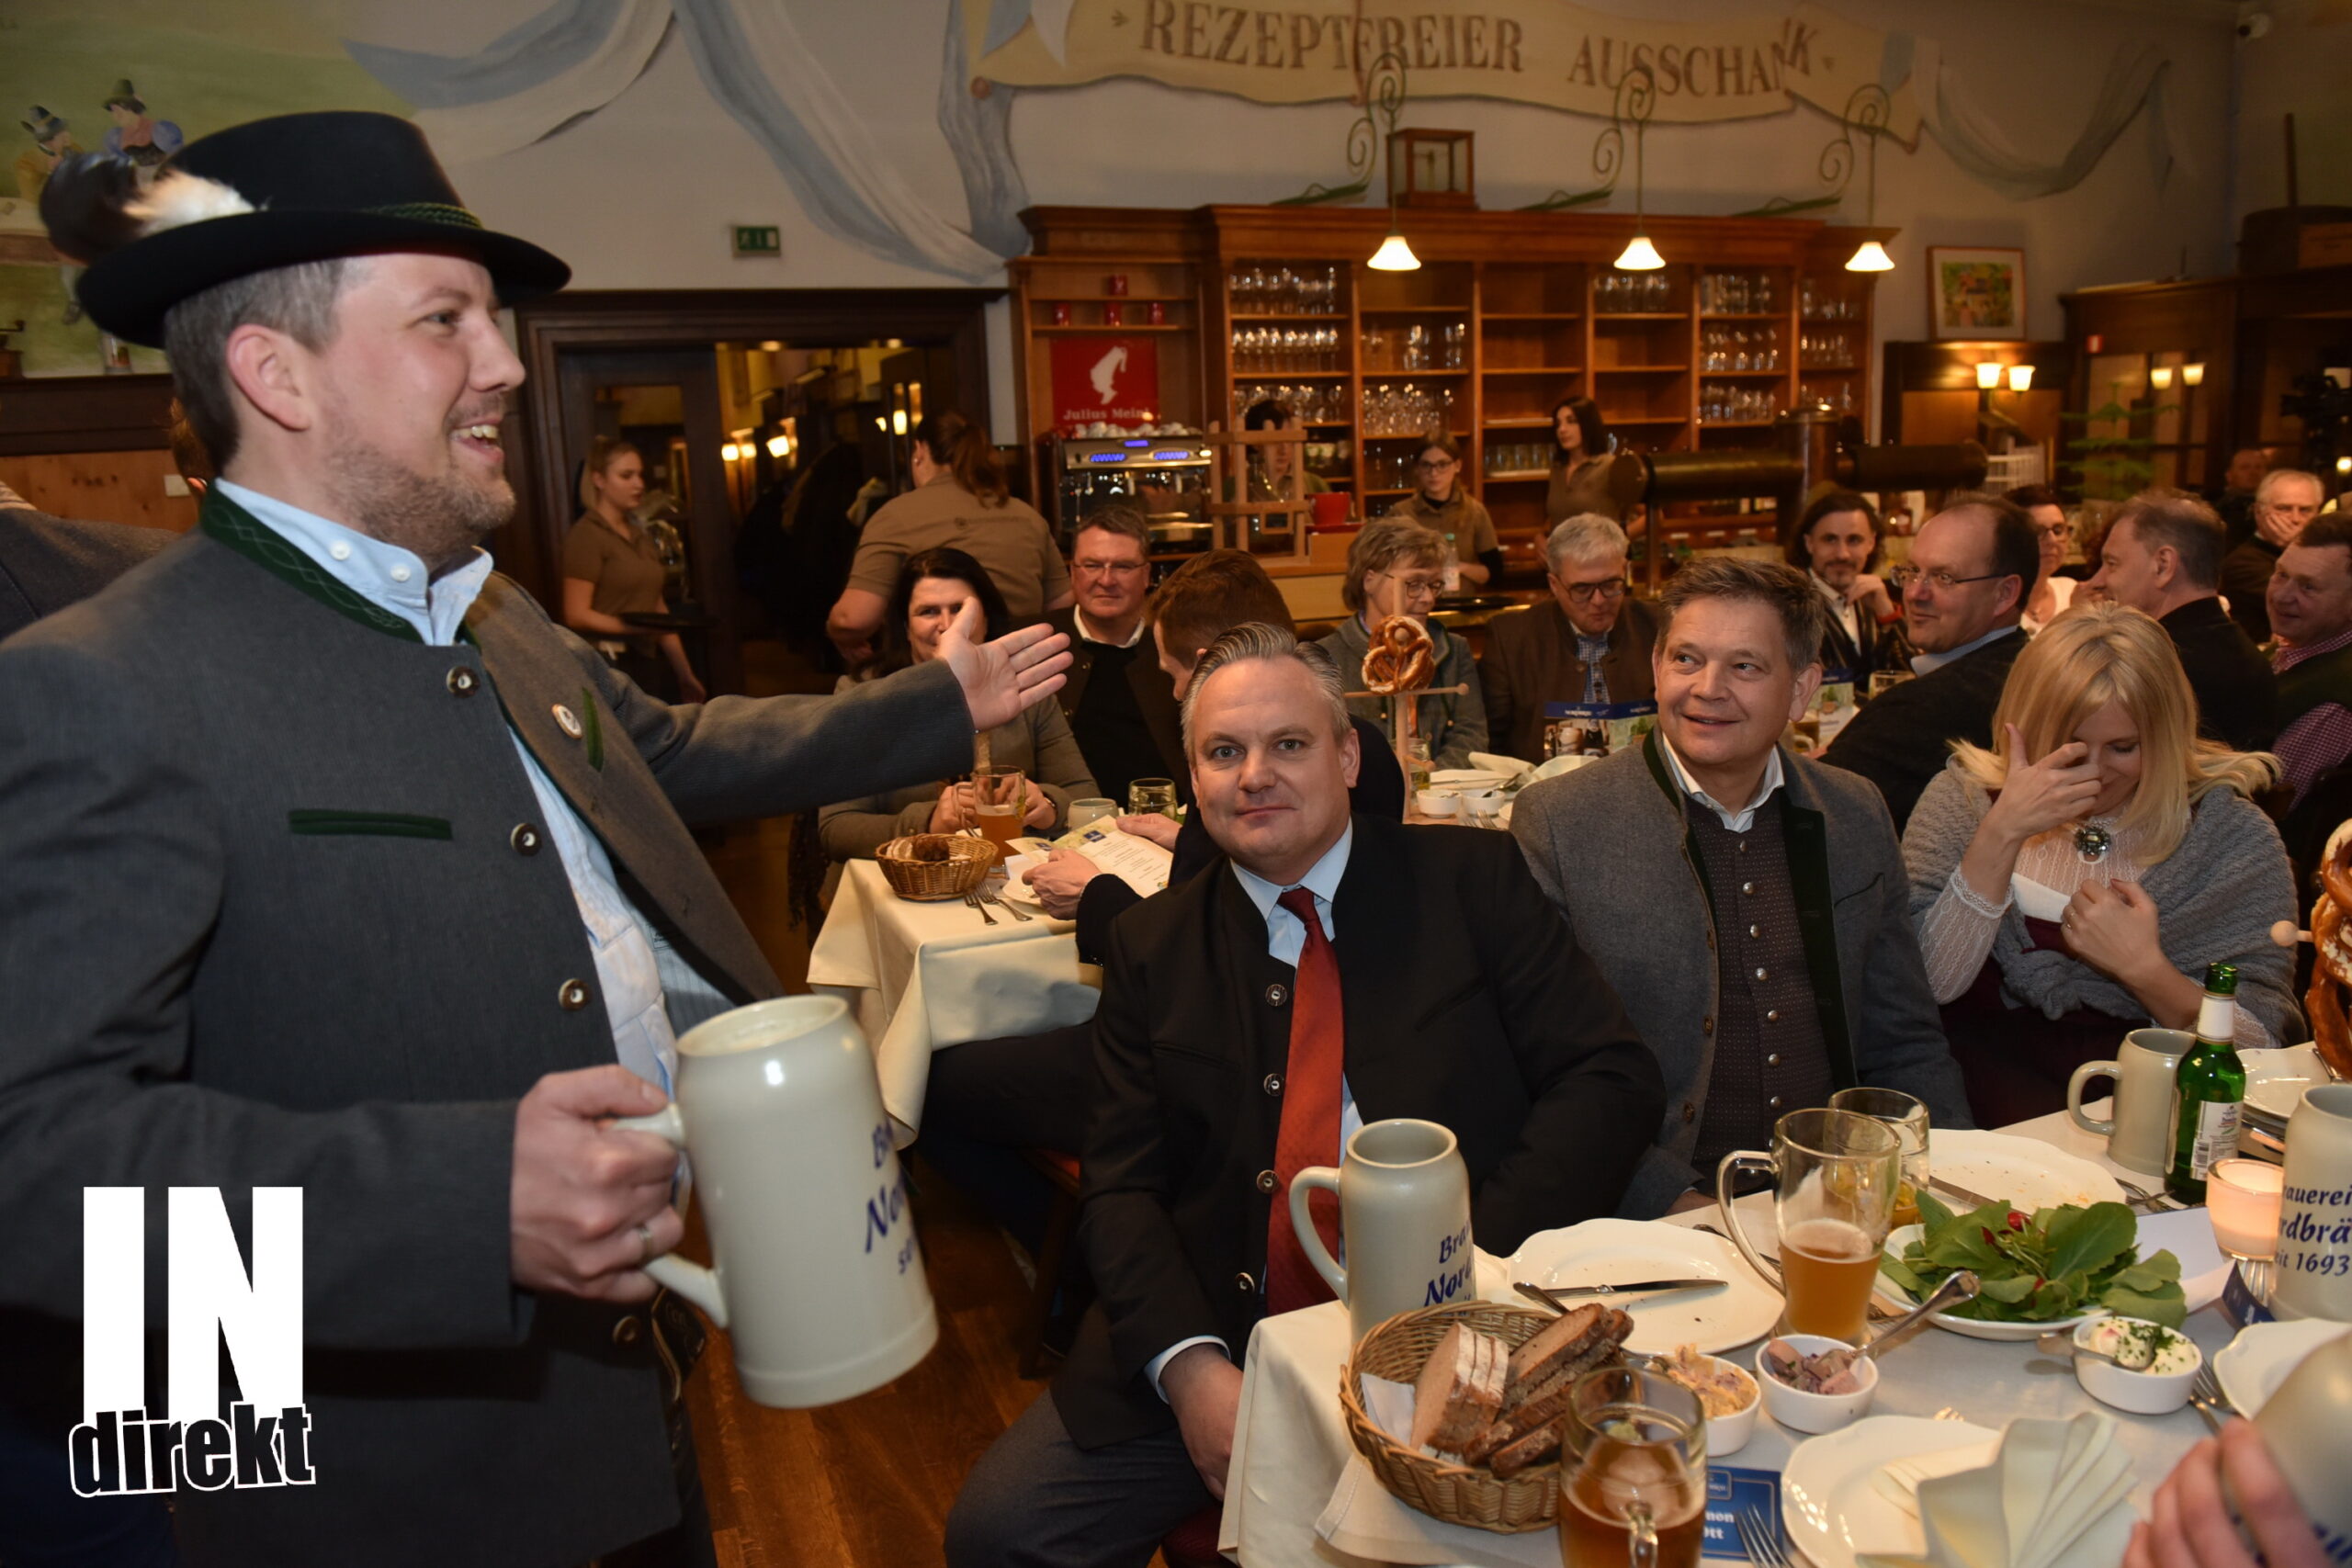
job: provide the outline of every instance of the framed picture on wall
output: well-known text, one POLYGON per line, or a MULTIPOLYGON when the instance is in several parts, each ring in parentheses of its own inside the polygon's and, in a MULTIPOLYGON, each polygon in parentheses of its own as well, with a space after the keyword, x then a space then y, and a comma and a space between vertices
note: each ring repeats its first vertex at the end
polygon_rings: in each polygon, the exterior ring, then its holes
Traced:
POLYGON ((1928 247, 1928 255, 1932 336, 1938 339, 2026 339, 2024 261, 2022 249, 1928 247))

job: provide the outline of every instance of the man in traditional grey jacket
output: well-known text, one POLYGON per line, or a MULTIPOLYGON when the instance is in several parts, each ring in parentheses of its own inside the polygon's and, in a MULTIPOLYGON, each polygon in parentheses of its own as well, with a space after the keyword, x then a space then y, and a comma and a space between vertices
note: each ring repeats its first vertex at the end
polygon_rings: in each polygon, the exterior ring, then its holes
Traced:
POLYGON ((1536 876, 1609 979, 1660 1064, 1668 1092, 1665 1120, 1619 1211, 1623 1217, 1656 1218, 1693 1192, 1712 1194, 1716 1163, 1731 1149, 1765 1148, 1781 1114, 1823 1104, 1836 1089, 1861 1083, 1905 1090, 1928 1104, 1934 1126, 1970 1126, 1960 1076, 1942 1034, 1909 914, 1909 882, 1885 804, 1868 781, 1788 752, 1780 737, 1818 690, 1824 604, 1804 574, 1781 563, 1714 558, 1686 565, 1667 585, 1655 660, 1659 727, 1639 745, 1521 791, 1511 823, 1536 876))
POLYGON ((713 1557, 672 1355, 692 1326, 662 1308, 641 1265, 679 1240, 669 1146, 605 1120, 659 1108, 685 1028, 780 986, 689 836, 689 825, 791 811, 967 766, 970 738, 1057 688, 1062 640, 1041 626, 982 646, 968 625, 946 633, 942 658, 849 696, 662 705, 557 626, 476 547, 512 513, 501 421, 522 370, 496 325, 496 301, 562 286, 561 262, 467 215, 413 125, 386 115, 311 114, 242 126, 188 144, 145 192, 105 161, 59 171, 43 210, 61 249, 90 263, 81 298, 107 331, 169 349, 182 400, 221 469, 195 535, 0 649, 0 1302, 73 1319, 83 1312, 81 1191, 102 1184, 146 1189, 148 1281, 164 1278, 164 1189, 217 1185, 243 1234, 254 1185, 303 1189, 305 1379, 312 1484, 177 1493, 180 1546, 192 1564, 708 1564, 713 1557))

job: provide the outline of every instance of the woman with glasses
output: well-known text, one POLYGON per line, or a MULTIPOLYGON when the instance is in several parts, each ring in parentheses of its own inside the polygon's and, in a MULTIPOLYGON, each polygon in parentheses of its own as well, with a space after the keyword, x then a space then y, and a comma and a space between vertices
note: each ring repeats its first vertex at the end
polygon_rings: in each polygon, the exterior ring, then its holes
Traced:
POLYGON ((1963 742, 1921 795, 1903 835, 1913 910, 1930 981, 1979 1125, 1999 1125, 2063 1109, 2070 1075, 2082 1062, 2110 1056, 2120 1033, 2147 1023, 2182 1031, 2196 1025, 2206 964, 2223 960, 2238 965, 2237 1044, 2266 1048, 2305 1037, 2292 991, 2294 953, 2271 941, 2272 925, 2297 914, 2291 873, 2277 831, 2251 797, 2273 782, 2276 760, 2198 740, 2193 696, 2168 635, 2150 617, 2121 605, 2092 603, 2060 617, 2019 652, 1995 714, 1991 748, 1963 742))
MULTIPOLYGON (((1443 583, 1444 538, 1415 523, 1384 517, 1364 526, 1351 547, 1341 593, 1350 615, 1317 644, 1334 660, 1350 691, 1360 691, 1372 631, 1394 615, 1408 615, 1423 623, 1432 641, 1434 667, 1430 694, 1418 698, 1415 734, 1429 742, 1433 767, 1467 767, 1471 751, 1487 749, 1487 728, 1480 678, 1469 645, 1430 619, 1443 583)), ((1367 694, 1349 699, 1350 711, 1394 734, 1393 698, 1367 694)))
POLYGON ((1462 482, 1461 447, 1449 434, 1432 434, 1417 455, 1415 467, 1416 492, 1390 513, 1391 516, 1414 522, 1441 535, 1450 546, 1462 586, 1481 586, 1501 576, 1503 558, 1495 527, 1486 508, 1462 482))
POLYGON ((2067 610, 2080 583, 2057 574, 2073 545, 2073 532, 2057 492, 2046 484, 2019 486, 2007 492, 2007 499, 2023 509, 2033 525, 2040 551, 2041 574, 2027 603, 2020 624, 2029 634, 2037 633, 2067 610))
MULTIPOLYGON (((941 547, 915 553, 901 567, 880 633, 878 657, 858 674, 842 677, 836 692, 935 658, 941 635, 970 597, 978 599, 990 639, 1014 626, 1001 593, 979 561, 958 548, 941 547)), ((829 862, 828 894, 842 861, 871 857, 883 843, 903 835, 926 832, 952 833, 978 826, 971 784, 938 781, 824 807, 819 813, 819 836, 829 862)), ((1030 807, 1023 830, 1046 838, 1058 832, 1070 801, 1100 793, 1056 698, 1047 695, 989 734, 992 764, 1020 769, 1029 787, 1030 807)))

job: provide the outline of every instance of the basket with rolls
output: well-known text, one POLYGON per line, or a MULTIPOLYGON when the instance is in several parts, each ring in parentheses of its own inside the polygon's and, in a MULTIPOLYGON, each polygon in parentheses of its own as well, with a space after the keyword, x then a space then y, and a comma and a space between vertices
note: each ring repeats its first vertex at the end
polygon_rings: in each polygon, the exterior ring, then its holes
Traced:
POLYGON ((958 897, 982 885, 995 863, 995 846, 986 839, 960 834, 922 833, 889 840, 876 851, 876 860, 890 887, 902 898, 920 901, 958 897))
POLYGON ((1562 1422, 1576 1382, 1592 1370, 1620 1363, 1634 1324, 1626 1313, 1590 1303, 1556 1317, 1526 1308, 1473 1303, 1406 1312, 1376 1326, 1359 1343, 1342 1376, 1342 1416, 1351 1441, 1385 1489, 1416 1509, 1440 1520, 1500 1533, 1522 1533, 1549 1528, 1556 1522, 1562 1422), (1364 1376, 1408 1384, 1414 1389, 1412 1429, 1400 1439, 1367 1414, 1361 1387, 1364 1376))

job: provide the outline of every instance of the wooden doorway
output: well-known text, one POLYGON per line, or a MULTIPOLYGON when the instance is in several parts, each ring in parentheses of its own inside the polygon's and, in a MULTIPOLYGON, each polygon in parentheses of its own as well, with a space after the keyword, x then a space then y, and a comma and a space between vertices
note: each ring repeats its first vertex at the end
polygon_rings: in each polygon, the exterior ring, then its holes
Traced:
MULTIPOLYGON (((674 449, 695 537, 689 541, 688 578, 704 608, 721 625, 710 633, 708 683, 715 692, 741 690, 734 541, 746 489, 720 455, 729 439, 715 355, 722 344, 763 343, 920 350, 952 366, 956 405, 982 429, 990 428, 983 310, 1001 289, 738 290, 732 291, 570 291, 515 308, 517 346, 527 373, 510 426, 521 438, 508 442, 510 468, 521 503, 515 519, 492 544, 502 566, 549 607, 560 606, 561 540, 579 513, 575 468, 597 426, 597 399, 632 396, 621 389, 674 389, 679 440, 674 449)), ((667 445, 662 457, 647 451, 648 467, 673 463, 667 445)))

